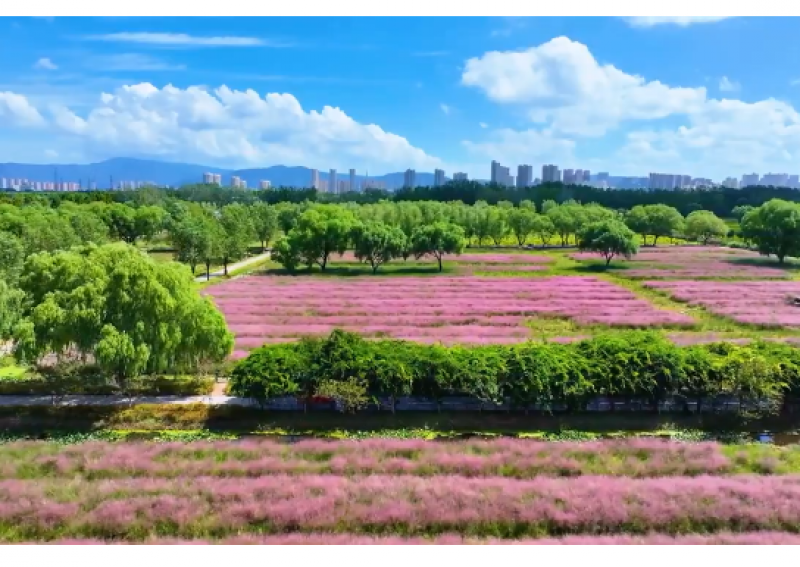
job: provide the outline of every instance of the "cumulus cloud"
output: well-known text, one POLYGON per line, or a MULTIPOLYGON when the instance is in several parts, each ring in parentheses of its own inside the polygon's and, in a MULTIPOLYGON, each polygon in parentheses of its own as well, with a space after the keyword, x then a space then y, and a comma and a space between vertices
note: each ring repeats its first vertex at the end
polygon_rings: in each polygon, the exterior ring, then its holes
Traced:
POLYGON ((492 101, 526 107, 532 120, 539 122, 550 122, 553 129, 572 135, 599 136, 626 120, 658 119, 677 113, 688 113, 701 106, 706 96, 705 88, 672 87, 657 81, 648 81, 641 77, 625 73, 612 65, 601 65, 585 45, 565 37, 559 37, 525 51, 491 52, 467 61, 461 78, 462 84, 482 90, 492 101))
POLYGON ((730 18, 730 16, 634 16, 624 18, 632 27, 647 28, 662 25, 673 25, 682 27, 686 27, 694 24, 713 23, 730 18))
MULTIPOLYGON (((159 88, 149 83, 122 86, 112 93, 103 93, 95 107, 81 115, 64 106, 49 107, 49 124, 56 132, 72 136, 83 142, 89 155, 146 155, 232 166, 296 164, 340 167, 428 168, 441 165, 440 160, 411 145, 404 137, 385 131, 377 125, 357 122, 340 109, 326 106, 319 110, 305 110, 292 94, 270 93, 263 96, 253 90, 238 91, 224 86, 211 90, 200 87, 177 88, 171 85, 159 88)), ((39 116, 21 95, 5 93, 20 115, 23 104, 39 116)), ((0 116, 4 108, 0 93, 0 116)))
POLYGON ((440 108, 445 115, 449 115, 452 111, 452 109, 449 105, 442 103, 441 102, 440 107, 440 108))
POLYGON ((727 92, 735 92, 740 90, 740 85, 738 82, 732 81, 725 76, 723 76, 719 82, 719 87, 720 91, 727 92))
POLYGON ((45 125, 45 120, 36 108, 30 104, 25 97, 15 93, 14 92, 0 92, 0 116, 6 124, 25 127, 40 126, 45 125))
MULTIPOLYGON (((704 88, 675 87, 629 74, 613 66, 598 63, 585 45, 564 38, 557 38, 540 46, 517 52, 491 52, 467 61, 461 83, 482 90, 490 100, 524 110, 539 129, 490 131, 487 141, 466 141, 464 146, 489 158, 530 164, 534 156, 551 154, 567 156, 559 163, 576 163, 568 158, 572 152, 579 154, 581 138, 603 135, 613 128, 626 127, 623 145, 616 147, 605 145, 606 154, 591 166, 629 174, 645 174, 649 171, 671 171, 722 177, 750 170, 796 171, 800 158, 800 115, 791 104, 773 99, 751 102, 727 99, 711 99, 704 88), (682 125, 665 129, 659 120, 668 117, 682 125)), ((740 87, 733 80, 723 76, 719 89, 729 92, 740 87)), ((579 160, 584 165, 594 160, 579 160)))
POLYGON ((34 65, 34 69, 55 70, 58 68, 49 58, 40 58, 34 65))

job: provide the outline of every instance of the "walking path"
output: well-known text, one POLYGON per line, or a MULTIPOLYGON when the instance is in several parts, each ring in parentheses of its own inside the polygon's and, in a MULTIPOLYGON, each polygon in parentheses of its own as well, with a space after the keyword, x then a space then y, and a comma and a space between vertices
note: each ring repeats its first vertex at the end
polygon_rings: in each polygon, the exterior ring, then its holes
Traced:
POLYGON ((258 405, 252 399, 218 395, 196 396, 137 396, 131 397, 112 395, 114 396, 86 395, 71 395, 55 397, 44 395, 10 395, 8 396, 0 396, 0 406, 60 406, 121 406, 151 404, 183 405, 188 404, 249 406, 258 405))
MULTIPOLYGON (((254 256, 233 264, 229 264, 228 269, 229 273, 259 262, 269 259, 270 255, 269 250, 267 252, 254 256)), ((223 276, 225 272, 224 273, 224 268, 210 273, 210 278, 211 279, 223 276)), ((207 281, 205 274, 196 278, 196 282, 201 283, 207 281)))

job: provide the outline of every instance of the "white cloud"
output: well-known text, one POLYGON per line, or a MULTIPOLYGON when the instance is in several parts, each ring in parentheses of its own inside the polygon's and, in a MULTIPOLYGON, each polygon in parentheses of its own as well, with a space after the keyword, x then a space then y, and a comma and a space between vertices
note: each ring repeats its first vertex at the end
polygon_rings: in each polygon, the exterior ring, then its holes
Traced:
POLYGON ((60 154, 56 151, 51 149, 47 149, 44 151, 44 155, 48 158, 54 159, 58 157, 59 155, 60 154))
POLYGON ((462 76, 462 84, 480 89, 493 101, 527 107, 532 121, 544 123, 548 122, 553 129, 572 135, 599 136, 626 120, 658 119, 677 113, 688 113, 701 106, 706 96, 705 88, 670 87, 658 81, 647 81, 641 77, 628 74, 611 65, 600 65, 585 45, 565 37, 559 37, 524 51, 490 52, 466 62, 462 76))
MULTIPOLYGON (((800 163, 800 114, 791 104, 773 99, 751 102, 728 99, 709 99, 704 88, 677 88, 629 74, 611 65, 600 65, 584 45, 564 38, 557 38, 540 46, 517 52, 491 52, 467 61, 462 78, 463 84, 481 89, 492 101, 521 108, 540 127, 516 132, 510 130, 490 131, 488 140, 464 142, 465 147, 487 158, 512 163, 536 163, 540 156, 549 156, 544 161, 579 165, 631 175, 646 175, 648 171, 662 171, 720 178, 746 171, 797 171, 800 163), (572 152, 580 156, 579 138, 604 134, 616 127, 629 129, 621 146, 615 147, 605 142, 602 156, 597 156, 597 145, 592 146, 595 158, 570 159, 572 152), (659 120, 669 117, 680 126, 665 127, 659 120)), ((721 90, 740 88, 738 84, 724 76, 719 86, 721 90)))
POLYGON ((674 25, 682 27, 686 27, 695 24, 712 23, 724 20, 730 18, 730 16, 635 16, 623 18, 633 27, 646 28, 662 25, 674 25))
POLYGON ((479 122, 479 126, 484 129, 488 128, 488 124, 484 122, 479 122))
POLYGON ((112 42, 161 45, 167 46, 222 47, 250 47, 255 46, 278 47, 287 47, 291 44, 254 37, 226 36, 202 37, 179 33, 126 32, 112 34, 87 36, 83 39, 112 42))
POLYGON ((40 58, 34 65, 34 69, 55 70, 58 68, 49 58, 40 58))
POLYGON ((0 116, 7 124, 24 127, 41 126, 45 124, 45 120, 41 115, 36 108, 32 106, 24 96, 11 92, 0 92, 0 116))
POLYGON ((719 90, 725 92, 734 92, 739 91, 741 87, 738 82, 732 81, 725 76, 723 76, 719 82, 719 90))
MULTIPOLYGON (((179 88, 169 85, 159 89, 148 82, 121 87, 112 93, 103 93, 94 108, 81 115, 64 106, 52 106, 49 110, 49 124, 54 133, 70 136, 83 144, 87 157, 133 156, 143 155, 236 167, 281 164, 346 168, 351 167, 393 170, 409 167, 424 169, 441 166, 442 162, 410 144, 407 139, 384 130, 377 125, 359 123, 338 108, 324 106, 321 111, 303 109, 299 101, 291 94, 271 93, 262 96, 253 90, 239 91, 223 86, 210 91, 200 87, 179 88)), ((13 97, 17 107, 27 99, 13 93, 4 93, 13 97)), ((0 116, 3 110, 0 97, 0 116)))
POLYGON ((440 107, 440 108, 445 115, 449 115, 452 111, 452 108, 446 104, 442 103, 441 102, 440 107))

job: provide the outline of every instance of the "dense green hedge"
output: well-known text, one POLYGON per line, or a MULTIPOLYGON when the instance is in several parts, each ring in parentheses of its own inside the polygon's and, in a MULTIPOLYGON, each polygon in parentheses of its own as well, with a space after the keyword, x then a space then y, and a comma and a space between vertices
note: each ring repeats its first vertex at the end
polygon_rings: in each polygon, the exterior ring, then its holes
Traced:
POLYGON ((235 365, 230 382, 230 394, 264 400, 285 395, 314 396, 323 382, 356 380, 365 386, 368 394, 378 397, 418 396, 437 399, 451 395, 469 395, 487 403, 499 403, 508 397, 513 407, 522 408, 534 404, 565 405, 568 411, 581 411, 591 399, 601 396, 623 399, 645 399, 656 406, 665 399, 698 400, 701 406, 720 396, 737 396, 742 402, 769 401, 772 408, 779 409, 785 400, 800 394, 800 349, 785 344, 758 342, 744 346, 727 343, 679 347, 659 333, 643 331, 612 332, 571 344, 532 342, 510 346, 445 347, 392 340, 369 341, 350 333, 335 330, 328 338, 309 338, 297 343, 263 346, 235 365))

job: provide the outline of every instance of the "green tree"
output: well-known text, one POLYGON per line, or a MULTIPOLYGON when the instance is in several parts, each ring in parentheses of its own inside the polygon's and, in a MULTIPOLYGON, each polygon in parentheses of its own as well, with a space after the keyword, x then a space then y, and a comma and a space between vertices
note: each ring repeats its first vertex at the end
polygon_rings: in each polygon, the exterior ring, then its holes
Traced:
POLYGON ((611 219, 590 224, 582 229, 578 235, 578 245, 580 250, 585 251, 597 252, 605 258, 607 267, 615 256, 623 256, 628 259, 639 250, 635 240, 635 234, 621 221, 611 219))
POLYGON ((732 209, 731 213, 740 223, 745 215, 749 212, 755 208, 750 205, 739 205, 732 209))
MULTIPOLYGON (((297 225, 288 233, 287 242, 292 251, 290 258, 300 257, 303 263, 310 268, 316 263, 324 272, 331 254, 335 253, 342 254, 347 250, 355 220, 351 213, 333 205, 326 205, 312 208, 300 215, 297 221, 297 225)), ((281 254, 280 258, 287 258, 286 254, 281 254)))
POLYGON ((715 238, 722 238, 726 236, 729 230, 726 223, 712 212, 701 210, 690 213, 686 218, 684 232, 685 236, 691 239, 698 240, 705 245, 711 240, 715 238))
POLYGON ((25 297, 22 291, 10 285, 10 283, 4 279, 0 279, 0 342, 9 339, 22 316, 23 304, 25 297))
POLYGON ((249 244, 255 236, 251 218, 247 207, 237 202, 223 207, 219 213, 219 224, 220 228, 219 239, 214 238, 213 242, 219 244, 213 248, 223 266, 225 275, 228 276, 228 265, 245 257, 249 249, 249 244))
POLYGON ((516 237, 519 245, 523 246, 534 230, 537 214, 533 208, 525 207, 521 206, 509 212, 508 217, 508 225, 512 234, 516 237))
MULTIPOLYGON (((111 324, 104 326, 101 331, 100 339, 95 348, 94 355, 99 366, 107 375, 113 377, 121 388, 126 389, 130 381, 138 377, 146 367, 150 355, 148 346, 142 343, 136 344, 132 338, 125 332, 120 332, 111 324)), ((145 322, 140 322, 139 326, 144 326, 145 322)))
POLYGON ((407 246, 407 238, 400 228, 391 226, 378 222, 372 222, 356 226, 353 232, 354 254, 360 260, 369 263, 374 275, 381 265, 401 256, 407 246))
POLYGON ((441 222, 431 225, 416 228, 412 236, 411 248, 417 259, 427 255, 433 256, 438 262, 439 271, 443 271, 442 260, 445 254, 460 254, 465 246, 464 230, 460 226, 450 223, 441 222))
POLYGON ((208 224, 202 216, 188 214, 178 221, 171 223, 169 230, 169 239, 175 251, 175 260, 187 264, 190 268, 193 275, 196 271, 196 267, 208 257, 209 245, 208 224))
POLYGON ((548 246, 553 236, 557 232, 550 217, 544 214, 536 214, 532 219, 532 233, 542 241, 542 247, 548 246))
POLYGON ((626 216, 625 221, 628 227, 643 237, 643 245, 647 246, 647 236, 653 236, 652 246, 656 246, 658 238, 671 236, 683 228, 683 218, 679 211, 673 207, 662 204, 655 204, 651 205, 639 205, 632 208, 626 216))
POLYGON ((274 207, 263 202, 257 202, 250 208, 251 212, 252 222, 255 233, 261 244, 263 253, 265 251, 278 227, 278 212, 274 207))
POLYGON ((563 204, 550 208, 546 214, 552 223, 556 233, 560 236, 562 246, 566 246, 569 242, 570 236, 577 233, 583 223, 581 206, 576 203, 563 203, 563 204))
POLYGON ((761 206, 748 212, 744 217, 741 224, 743 236, 754 243, 762 255, 775 255, 778 259, 779 263, 783 264, 786 256, 800 256, 800 204, 774 199, 761 206))
POLYGON ((121 364, 126 368, 151 373, 191 371, 204 364, 221 362, 231 353, 233 337, 226 327, 224 319, 208 298, 199 295, 191 275, 185 267, 173 262, 159 263, 133 247, 121 242, 102 246, 90 245, 66 251, 31 255, 25 262, 19 286, 26 296, 22 322, 14 328, 18 356, 35 360, 51 352, 59 356, 70 353, 97 358, 100 351, 107 365, 121 364), (117 347, 126 351, 117 358, 110 353, 117 347), (142 364, 145 350, 150 354, 142 364))
POLYGON ((0 280, 10 283, 16 281, 22 267, 25 256, 25 252, 21 241, 13 234, 6 232, 0 231, 0 280))

